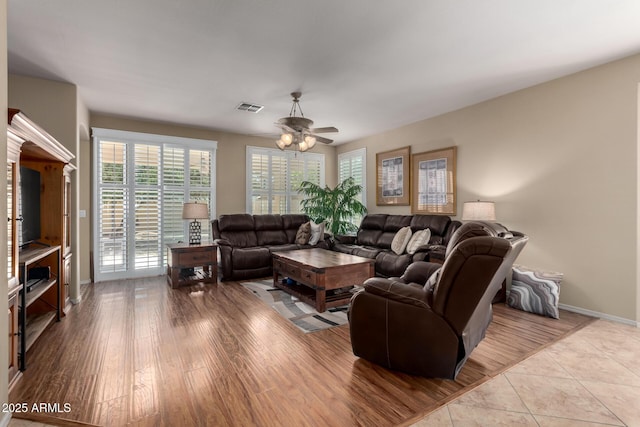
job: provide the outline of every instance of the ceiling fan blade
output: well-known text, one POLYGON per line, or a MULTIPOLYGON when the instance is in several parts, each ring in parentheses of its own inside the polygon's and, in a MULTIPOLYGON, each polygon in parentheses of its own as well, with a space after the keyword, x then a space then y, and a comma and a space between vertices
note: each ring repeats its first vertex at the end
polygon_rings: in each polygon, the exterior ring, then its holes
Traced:
POLYGON ((298 132, 294 129, 290 127, 285 124, 279 123, 275 123, 276 125, 277 126, 281 128, 283 132, 295 133, 298 132))
POLYGON ((333 140, 331 139, 326 138, 316 135, 311 135, 315 137, 317 142, 326 143, 324 144, 329 144, 333 142, 333 140))
POLYGON ((310 129, 311 132, 316 133, 322 133, 339 132, 339 130, 337 128, 333 127, 324 127, 320 128, 316 128, 310 129))

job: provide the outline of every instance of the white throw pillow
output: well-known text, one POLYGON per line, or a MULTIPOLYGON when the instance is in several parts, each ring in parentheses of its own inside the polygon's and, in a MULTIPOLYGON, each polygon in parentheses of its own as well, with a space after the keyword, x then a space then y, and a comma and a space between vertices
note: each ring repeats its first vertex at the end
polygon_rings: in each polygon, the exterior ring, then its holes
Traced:
POLYGON ((429 244, 431 233, 430 229, 426 229, 420 230, 414 233, 411 238, 407 246, 406 251, 410 254, 414 254, 419 247, 429 244))
POLYGON ((392 241, 391 248, 396 255, 401 255, 405 250, 410 239, 411 239, 412 233, 411 228, 408 226, 402 228, 397 232, 392 241))
POLYGON ((319 224, 317 224, 312 221, 310 221, 311 229, 311 236, 308 243, 310 245, 315 245, 322 239, 324 235, 324 231, 325 223, 323 222, 319 224))

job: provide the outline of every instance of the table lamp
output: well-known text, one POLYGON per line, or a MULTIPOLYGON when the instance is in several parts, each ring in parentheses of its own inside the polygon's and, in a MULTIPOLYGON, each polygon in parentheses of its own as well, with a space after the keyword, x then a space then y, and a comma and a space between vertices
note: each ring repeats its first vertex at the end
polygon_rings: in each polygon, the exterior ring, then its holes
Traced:
POLYGON ((208 207, 207 204, 194 202, 190 202, 188 203, 184 203, 183 207, 182 216, 183 219, 190 219, 194 220, 189 225, 189 245, 199 245, 201 242, 201 224, 198 219, 209 219, 208 207))
POLYGON ((491 201, 482 201, 479 200, 475 201, 464 202, 463 206, 462 219, 463 221, 467 220, 472 221, 496 221, 495 207, 495 203, 491 201))

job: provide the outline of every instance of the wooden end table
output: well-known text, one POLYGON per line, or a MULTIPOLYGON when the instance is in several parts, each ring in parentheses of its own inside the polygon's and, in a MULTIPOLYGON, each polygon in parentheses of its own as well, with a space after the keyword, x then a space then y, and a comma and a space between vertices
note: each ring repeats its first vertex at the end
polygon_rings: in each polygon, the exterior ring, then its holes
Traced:
POLYGON ((273 253, 273 278, 275 286, 311 305, 319 312, 323 312, 328 308, 347 304, 353 294, 347 290, 354 285, 360 285, 367 279, 374 276, 375 260, 317 248, 278 252, 273 253), (284 283, 279 278, 280 276, 289 278, 296 281, 296 285, 284 283))
POLYGON ((199 282, 210 283, 217 283, 217 245, 209 243, 205 243, 197 245, 192 245, 185 243, 177 243, 173 244, 167 244, 167 280, 169 285, 173 288, 186 285, 191 285, 199 282), (196 270, 188 271, 194 267, 202 267, 202 270, 196 270), (190 274, 185 274, 184 270, 187 270, 190 274))

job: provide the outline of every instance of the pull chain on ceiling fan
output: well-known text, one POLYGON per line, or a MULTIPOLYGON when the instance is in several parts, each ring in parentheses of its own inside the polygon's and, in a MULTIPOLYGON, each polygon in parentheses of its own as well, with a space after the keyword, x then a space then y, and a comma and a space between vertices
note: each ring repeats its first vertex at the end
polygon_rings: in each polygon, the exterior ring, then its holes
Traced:
POLYGON ((334 127, 311 128, 313 121, 304 117, 304 114, 299 104, 299 100, 301 96, 301 92, 292 92, 293 102, 289 116, 280 119, 275 123, 282 131, 280 139, 276 141, 276 145, 282 150, 289 146, 294 145, 299 151, 304 152, 314 147, 317 142, 321 142, 329 145, 333 140, 316 135, 317 133, 338 132, 338 129, 334 127), (299 110, 300 116, 296 116, 299 110))

